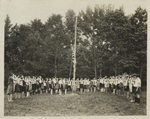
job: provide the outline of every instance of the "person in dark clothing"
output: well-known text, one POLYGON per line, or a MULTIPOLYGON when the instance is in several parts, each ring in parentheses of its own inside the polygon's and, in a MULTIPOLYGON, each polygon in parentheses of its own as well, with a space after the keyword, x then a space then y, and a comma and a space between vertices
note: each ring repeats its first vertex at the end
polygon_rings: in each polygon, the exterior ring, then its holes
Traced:
POLYGON ((13 75, 12 73, 10 77, 9 75, 8 82, 8 86, 7 90, 8 102, 12 102, 13 101, 12 98, 13 90, 14 92, 13 85, 13 75))

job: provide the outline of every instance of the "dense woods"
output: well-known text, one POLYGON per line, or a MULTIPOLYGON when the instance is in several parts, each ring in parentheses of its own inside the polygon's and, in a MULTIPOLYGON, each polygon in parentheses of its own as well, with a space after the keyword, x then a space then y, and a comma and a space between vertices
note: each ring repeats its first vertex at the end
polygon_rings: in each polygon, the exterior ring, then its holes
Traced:
POLYGON ((108 77, 114 75, 116 76, 125 72, 129 74, 137 73, 142 80, 144 85, 146 81, 147 63, 147 11, 139 7, 136 9, 134 14, 126 16, 122 7, 118 9, 114 9, 111 5, 107 6, 102 6, 96 5, 93 10, 89 5, 85 11, 80 11, 78 15, 71 9, 66 12, 66 16, 61 16, 60 14, 52 14, 43 25, 40 19, 35 19, 26 24, 15 25, 11 24, 11 18, 7 15, 5 22, 5 62, 5 84, 6 84, 10 71, 18 75, 20 74, 33 76, 54 77, 73 77, 72 57, 72 53, 74 41, 75 16, 77 16, 77 56, 76 77, 98 78, 106 76, 108 77), (65 17, 65 20, 61 20, 65 17))

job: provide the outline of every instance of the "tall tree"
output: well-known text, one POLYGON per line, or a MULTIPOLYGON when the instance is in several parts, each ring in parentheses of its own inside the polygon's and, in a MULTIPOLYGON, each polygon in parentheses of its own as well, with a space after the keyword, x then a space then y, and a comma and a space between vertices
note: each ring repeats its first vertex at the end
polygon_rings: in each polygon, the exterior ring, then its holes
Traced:
POLYGON ((60 73, 65 70, 66 70, 67 65, 66 65, 64 60, 65 60, 66 51, 69 47, 68 43, 69 41, 67 33, 65 32, 65 28, 62 22, 62 17, 61 15, 57 15, 53 14, 47 21, 45 25, 47 29, 47 37, 45 39, 45 45, 47 49, 47 51, 48 51, 52 61, 53 61, 53 64, 51 64, 51 70, 54 74, 55 77, 59 76, 59 72, 60 73))
POLYGON ((116 76, 117 75, 122 72, 119 71, 123 70, 122 65, 120 62, 120 60, 124 58, 125 53, 127 49, 125 46, 126 46, 127 42, 125 38, 126 37, 125 30, 126 32, 126 27, 124 27, 127 23, 127 18, 124 13, 123 8, 120 8, 118 9, 107 12, 106 17, 106 21, 108 22, 110 30, 109 28, 109 31, 107 37, 107 42, 108 40, 110 44, 109 45, 109 53, 110 51, 109 58, 109 62, 113 62, 111 63, 115 65, 112 65, 112 66, 116 76))
POLYGON ((10 69, 9 64, 11 63, 9 63, 11 59, 11 41, 10 37, 11 33, 11 29, 12 25, 9 17, 7 14, 5 21, 5 28, 4 26, 5 30, 5 38, 4 36, 5 40, 5 52, 4 50, 5 54, 5 57, 4 55, 5 59, 5 85, 7 83, 7 79, 9 74, 10 69))
POLYGON ((137 62, 138 72, 136 73, 140 74, 140 78, 142 79, 143 69, 147 70, 146 69, 147 60, 146 62, 147 56, 147 13, 146 9, 143 9, 140 7, 139 6, 135 12, 136 13, 132 15, 131 20, 132 27, 133 31, 131 32, 132 38, 131 37, 133 45, 134 56, 135 54, 138 58, 137 62))

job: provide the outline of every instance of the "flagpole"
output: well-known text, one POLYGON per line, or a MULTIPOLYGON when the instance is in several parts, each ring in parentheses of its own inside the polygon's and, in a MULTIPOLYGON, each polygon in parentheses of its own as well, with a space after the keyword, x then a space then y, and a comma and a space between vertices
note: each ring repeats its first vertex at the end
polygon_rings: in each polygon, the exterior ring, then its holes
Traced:
POLYGON ((76 68, 76 36, 77 24, 77 17, 76 15, 75 26, 75 36, 74 49, 74 68, 73 79, 73 83, 75 86, 75 80, 76 68))

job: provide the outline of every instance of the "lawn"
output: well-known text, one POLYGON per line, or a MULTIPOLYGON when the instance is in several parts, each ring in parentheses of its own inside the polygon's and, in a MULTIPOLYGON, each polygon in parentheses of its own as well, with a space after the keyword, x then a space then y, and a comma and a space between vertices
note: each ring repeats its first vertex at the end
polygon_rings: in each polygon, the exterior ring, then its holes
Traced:
POLYGON ((33 95, 27 98, 14 99, 14 102, 11 103, 7 101, 7 98, 5 94, 4 101, 4 116, 111 116, 115 116, 142 115, 146 115, 146 93, 144 90, 141 95, 141 102, 138 106, 136 103, 130 103, 129 100, 124 97, 116 95, 110 94, 112 93, 90 92, 86 92, 75 94, 60 95, 40 94, 33 95))

